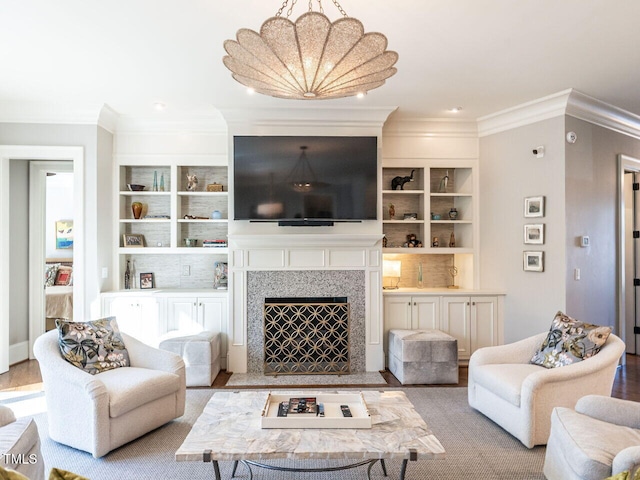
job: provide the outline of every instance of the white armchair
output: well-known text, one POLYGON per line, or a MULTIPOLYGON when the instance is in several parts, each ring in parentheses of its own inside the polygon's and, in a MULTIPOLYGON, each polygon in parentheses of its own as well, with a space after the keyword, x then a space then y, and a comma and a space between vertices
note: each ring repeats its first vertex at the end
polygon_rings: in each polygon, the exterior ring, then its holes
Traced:
POLYGON ((590 395, 579 399, 574 410, 562 407, 554 408, 551 419, 551 432, 546 451, 544 473, 548 480, 599 480, 628 470, 633 475, 636 470, 640 468, 640 403, 597 395, 590 395))
POLYGON ((58 330, 52 330, 39 337, 34 344, 34 354, 39 362, 44 386, 48 415, 49 436, 55 441, 90 453, 97 458, 184 414, 186 390, 184 361, 178 355, 151 347, 125 334, 121 334, 129 354, 131 366, 118 368, 92 375, 72 365, 63 358, 58 346, 58 330))
POLYGON ((26 417, 17 419, 10 408, 0 405, 0 465, 5 468, 17 471, 32 480, 44 480, 45 476, 44 467, 44 460, 41 453, 41 444, 36 423, 32 418, 26 417))
POLYGON ((598 354, 574 364, 551 369, 528 363, 547 335, 545 332, 511 344, 482 348, 473 353, 469 362, 468 385, 468 404, 485 415, 521 441, 528 448, 546 444, 549 436, 552 409, 559 406, 573 408, 580 397, 590 394, 610 396, 618 362, 625 349, 624 342, 612 333, 598 354))

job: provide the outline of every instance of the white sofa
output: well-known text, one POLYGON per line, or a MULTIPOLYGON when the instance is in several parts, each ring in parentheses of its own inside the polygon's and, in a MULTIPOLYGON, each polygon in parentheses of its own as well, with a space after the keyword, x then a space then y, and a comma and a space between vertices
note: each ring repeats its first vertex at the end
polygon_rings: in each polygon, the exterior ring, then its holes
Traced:
POLYGON ((17 419, 10 408, 0 405, 0 465, 5 468, 17 471, 31 480, 44 480, 45 476, 44 467, 44 460, 41 453, 41 444, 36 423, 32 418, 28 417, 17 419))
POLYGON ((612 333, 598 354, 574 364, 551 369, 528 363, 547 335, 545 332, 511 344, 482 348, 473 353, 469 361, 468 380, 468 404, 485 415, 518 439, 528 448, 546 444, 549 436, 552 409, 559 406, 573 408, 580 397, 590 394, 610 396, 618 362, 625 349, 624 342, 612 333))
POLYGON ((546 451, 544 473, 548 480, 599 480, 628 470, 633 475, 636 470, 640 468, 640 403, 597 395, 590 395, 582 398, 577 402, 575 410, 562 407, 554 408, 551 419, 551 431, 546 451))
POLYGON ((44 386, 48 415, 49 436, 55 441, 90 453, 97 458, 184 414, 186 390, 184 362, 179 355, 151 347, 121 332, 122 337, 129 354, 131 366, 118 368, 92 375, 72 365, 63 358, 58 346, 58 330, 52 330, 39 337, 34 344, 34 354, 39 362, 44 386))

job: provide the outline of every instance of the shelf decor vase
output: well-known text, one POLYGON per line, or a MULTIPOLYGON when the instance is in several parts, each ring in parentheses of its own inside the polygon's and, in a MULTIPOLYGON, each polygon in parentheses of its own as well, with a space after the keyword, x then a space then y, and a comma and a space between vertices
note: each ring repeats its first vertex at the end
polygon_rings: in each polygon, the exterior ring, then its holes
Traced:
POLYGON ((133 215, 134 219, 140 219, 141 217, 142 212, 143 208, 143 204, 140 202, 133 202, 131 205, 133 215))
POLYGON ((417 287, 419 288, 423 288, 423 274, 422 263, 419 263, 418 266, 418 270, 417 287))
POLYGON ((458 217, 458 212, 456 208, 451 208, 448 214, 451 221, 452 220, 456 220, 458 217))

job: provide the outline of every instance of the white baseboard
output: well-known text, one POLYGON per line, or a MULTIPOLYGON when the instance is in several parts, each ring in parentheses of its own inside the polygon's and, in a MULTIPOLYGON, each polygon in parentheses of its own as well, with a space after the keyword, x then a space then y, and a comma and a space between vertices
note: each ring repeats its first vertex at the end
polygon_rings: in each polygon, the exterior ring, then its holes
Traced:
POLYGON ((29 359, 29 345, 28 341, 24 341, 19 343, 10 345, 9 350, 9 366, 29 359))

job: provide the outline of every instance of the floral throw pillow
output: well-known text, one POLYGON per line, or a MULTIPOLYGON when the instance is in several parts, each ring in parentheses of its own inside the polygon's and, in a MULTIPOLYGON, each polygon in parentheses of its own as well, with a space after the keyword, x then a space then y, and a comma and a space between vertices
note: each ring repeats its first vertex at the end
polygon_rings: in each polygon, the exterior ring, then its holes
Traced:
POLYGON ((98 320, 86 322, 75 322, 57 319, 56 323, 59 333, 59 348, 64 358, 73 365, 91 374, 95 374, 120 367, 126 367, 130 365, 129 356, 118 328, 115 317, 109 317, 98 320))
POLYGON ((55 281, 58 269, 62 265, 59 263, 55 263, 53 264, 48 264, 45 269, 45 287, 53 286, 55 281))
POLYGON ((611 327, 601 326, 581 322, 566 315, 559 311, 556 315, 546 338, 539 349, 531 359, 531 363, 548 368, 552 368, 564 366, 579 362, 598 353, 606 341, 611 332, 611 327))

